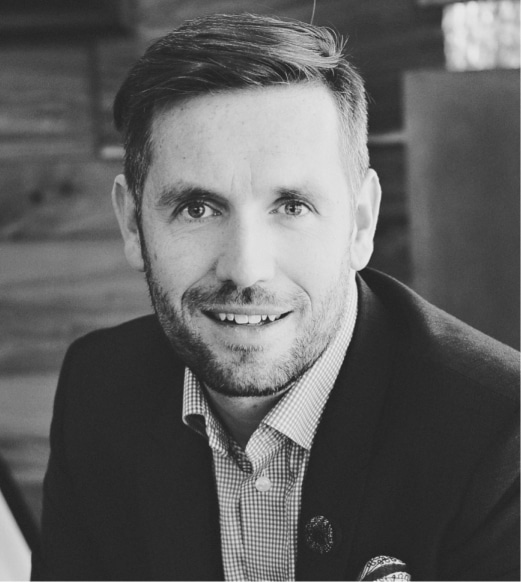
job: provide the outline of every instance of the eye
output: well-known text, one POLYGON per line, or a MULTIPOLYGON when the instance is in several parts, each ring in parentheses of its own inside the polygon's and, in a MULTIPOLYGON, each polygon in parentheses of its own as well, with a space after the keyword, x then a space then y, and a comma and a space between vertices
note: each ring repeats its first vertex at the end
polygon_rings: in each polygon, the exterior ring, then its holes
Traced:
POLYGON ((220 212, 213 208, 205 202, 201 201, 194 201, 186 204, 180 209, 179 215, 189 220, 199 220, 211 217, 220 215, 220 212))
POLYGON ((280 214, 284 214, 291 217, 303 216, 310 211, 309 207, 304 203, 297 200, 291 200, 285 202, 278 207, 275 212, 280 214))

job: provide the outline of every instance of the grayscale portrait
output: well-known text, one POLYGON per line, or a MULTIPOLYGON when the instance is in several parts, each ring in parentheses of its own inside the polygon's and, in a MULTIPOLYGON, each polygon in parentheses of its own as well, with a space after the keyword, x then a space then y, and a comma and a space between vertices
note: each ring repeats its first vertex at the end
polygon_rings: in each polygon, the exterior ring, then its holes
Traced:
POLYGON ((519 0, 367 0, 253 1, 123 0, 105 2, 52 0, 48 2, 5 2, 0 8, 1 53, 0 138, 0 580, 519 580, 519 0))

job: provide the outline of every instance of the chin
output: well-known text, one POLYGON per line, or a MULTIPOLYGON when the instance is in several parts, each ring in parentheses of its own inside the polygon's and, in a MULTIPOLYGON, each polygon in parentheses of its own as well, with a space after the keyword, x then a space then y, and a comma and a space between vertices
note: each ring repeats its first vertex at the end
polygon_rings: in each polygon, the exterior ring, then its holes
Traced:
POLYGON ((264 378, 256 371, 252 371, 251 375, 245 376, 242 371, 238 374, 234 374, 232 370, 228 370, 222 375, 214 372, 204 383, 216 392, 223 395, 231 397, 253 397, 272 396, 284 392, 291 383, 294 382, 295 378, 285 379, 264 378))
POLYGON ((274 395, 283 391, 302 374, 303 370, 300 365, 287 354, 278 358, 278 361, 262 350, 253 349, 247 345, 243 351, 239 346, 235 346, 235 350, 224 355, 205 350, 208 357, 202 358, 195 358, 188 356, 189 361, 187 364, 200 381, 220 394, 237 397, 274 395))

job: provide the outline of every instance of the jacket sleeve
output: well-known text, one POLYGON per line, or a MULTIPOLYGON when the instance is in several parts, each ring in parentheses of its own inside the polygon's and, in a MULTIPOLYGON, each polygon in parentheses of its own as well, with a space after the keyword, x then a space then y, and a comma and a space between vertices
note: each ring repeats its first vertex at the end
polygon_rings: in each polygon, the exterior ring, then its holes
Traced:
POLYGON ((458 513, 447 531, 447 543, 442 553, 444 557, 440 580, 520 580, 519 565, 519 425, 516 411, 515 419, 507 424, 501 434, 483 454, 473 473, 460 505, 458 513))
POLYGON ((97 559, 94 544, 84 529, 80 509, 75 498, 74 485, 69 475, 64 434, 64 422, 67 412, 67 403, 73 388, 71 381, 71 371, 74 366, 75 355, 78 344, 74 343, 68 350, 61 371, 55 398, 50 437, 51 450, 49 462, 44 482, 42 521, 41 550, 33 555, 32 580, 97 580, 106 578, 97 559))

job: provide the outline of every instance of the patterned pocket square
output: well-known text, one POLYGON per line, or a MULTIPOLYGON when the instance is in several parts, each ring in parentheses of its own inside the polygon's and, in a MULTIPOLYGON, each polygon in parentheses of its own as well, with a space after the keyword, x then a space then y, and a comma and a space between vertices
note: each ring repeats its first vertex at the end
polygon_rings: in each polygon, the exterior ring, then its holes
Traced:
POLYGON ((357 579, 359 581, 410 581, 411 577, 407 571, 407 567, 405 563, 395 558, 387 556, 377 556, 368 561, 359 575, 357 579))

